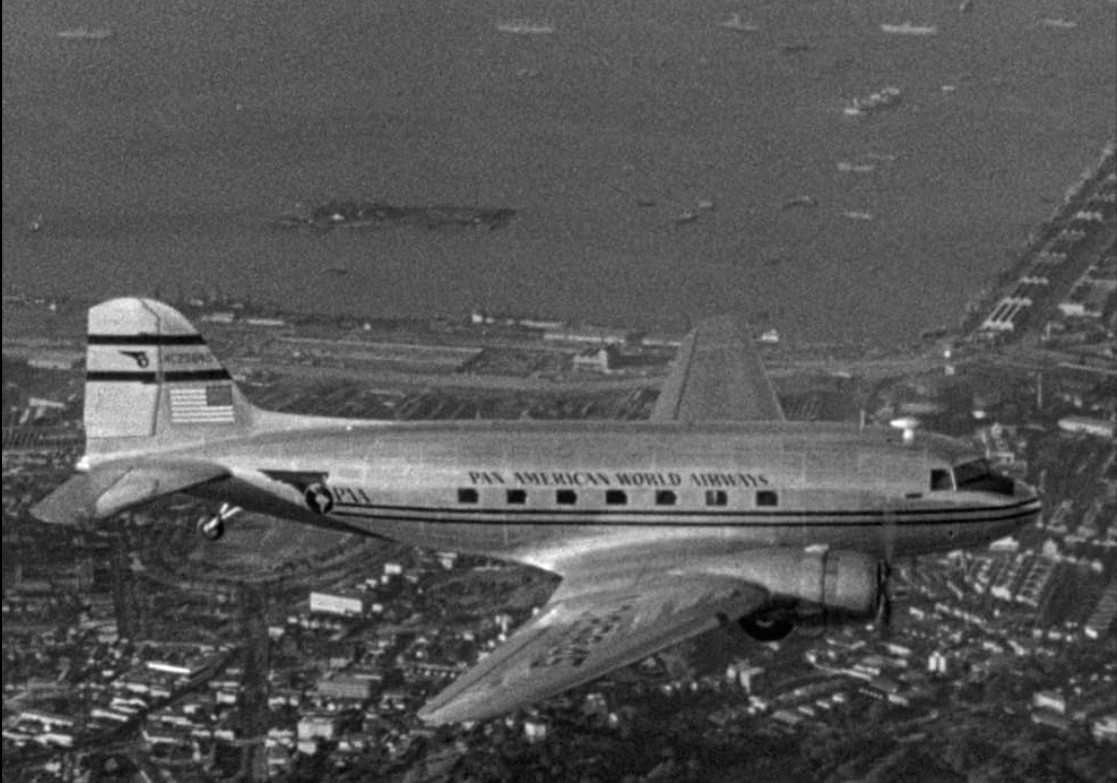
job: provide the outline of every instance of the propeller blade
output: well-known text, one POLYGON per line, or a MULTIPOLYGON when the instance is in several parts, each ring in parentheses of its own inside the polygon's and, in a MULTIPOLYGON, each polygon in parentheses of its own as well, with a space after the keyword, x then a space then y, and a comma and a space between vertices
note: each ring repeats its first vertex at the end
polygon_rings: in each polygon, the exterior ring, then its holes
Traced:
POLYGON ((878 567, 878 603, 877 622, 882 638, 887 639, 891 636, 892 626, 892 596, 890 584, 892 567, 889 560, 882 560, 878 567))
POLYGON ((243 510, 241 506, 235 506, 227 502, 222 504, 217 516, 222 521, 226 521, 232 518, 238 514, 243 510))

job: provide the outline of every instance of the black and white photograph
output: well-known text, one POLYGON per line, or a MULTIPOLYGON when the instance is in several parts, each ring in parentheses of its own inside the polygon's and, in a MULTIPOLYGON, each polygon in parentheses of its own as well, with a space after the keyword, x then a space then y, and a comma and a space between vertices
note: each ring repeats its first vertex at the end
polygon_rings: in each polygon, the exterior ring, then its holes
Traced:
POLYGON ((3 662, 3 783, 549 783, 1117 783, 1117 0, 164 0, 5 0, 2 12, 3 662))

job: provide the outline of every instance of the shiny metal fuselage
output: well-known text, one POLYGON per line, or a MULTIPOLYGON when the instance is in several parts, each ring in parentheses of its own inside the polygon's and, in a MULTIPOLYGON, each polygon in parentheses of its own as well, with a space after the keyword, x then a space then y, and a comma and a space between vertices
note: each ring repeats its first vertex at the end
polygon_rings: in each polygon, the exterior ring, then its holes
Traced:
POLYGON ((908 445, 893 430, 798 422, 663 424, 636 422, 473 422, 351 423, 210 441, 181 451, 185 458, 196 452, 229 467, 233 477, 195 490, 195 494, 239 503, 247 508, 324 526, 358 531, 424 547, 478 554, 527 563, 563 574, 612 562, 619 568, 664 568, 763 547, 826 547, 895 556, 954 549, 990 541, 1034 520, 1040 509, 1034 492, 1020 484, 1011 497, 981 492, 931 491, 930 472, 974 453, 958 441, 923 433, 908 445))

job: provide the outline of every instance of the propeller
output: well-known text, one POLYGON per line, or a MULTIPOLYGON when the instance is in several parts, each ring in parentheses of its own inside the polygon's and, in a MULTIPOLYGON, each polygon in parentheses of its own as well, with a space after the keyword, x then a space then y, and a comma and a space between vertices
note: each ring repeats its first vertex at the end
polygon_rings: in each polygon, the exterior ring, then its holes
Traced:
POLYGON ((890 556, 878 563, 878 604, 876 622, 882 638, 887 640, 891 637, 892 629, 893 603, 890 582, 892 570, 890 556))
MULTIPOLYGON (((890 637, 892 630, 892 595, 890 583, 896 539, 896 513, 890 498, 886 503, 882 531, 884 555, 878 569, 878 612, 877 621, 882 637, 886 639, 890 637)), ((917 430, 921 424, 920 420, 913 416, 905 416, 890 421, 891 426, 902 431, 902 442, 907 447, 911 447, 915 443, 917 430)))
POLYGON ((243 510, 240 506, 235 506, 229 503, 223 503, 217 514, 211 517, 204 517, 199 520, 197 526, 201 535, 209 541, 215 541, 223 537, 226 522, 235 516, 243 510))
POLYGON ((222 521, 227 521, 239 513, 243 510, 240 506, 235 506, 225 501, 222 505, 218 513, 218 515, 222 521))
POLYGON ((878 605, 877 622, 882 638, 886 639, 890 638, 892 630, 892 593, 891 588, 892 564, 895 550, 896 534, 895 524, 896 516, 890 500, 886 502, 882 531, 884 557, 878 564, 878 605))

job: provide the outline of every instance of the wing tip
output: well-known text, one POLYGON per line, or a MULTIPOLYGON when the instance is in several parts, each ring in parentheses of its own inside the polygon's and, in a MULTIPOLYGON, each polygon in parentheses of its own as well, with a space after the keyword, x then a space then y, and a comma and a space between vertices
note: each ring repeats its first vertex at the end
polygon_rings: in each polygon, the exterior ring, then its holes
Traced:
POLYGON ((87 474, 82 473, 72 477, 61 486, 31 507, 30 512, 35 519, 46 524, 71 527, 79 527, 93 519, 92 499, 94 495, 90 478, 87 474))
POLYGON ((455 721, 445 719, 441 714, 439 710, 428 710, 425 706, 417 712, 417 717, 424 725, 435 727, 446 725, 455 721))
POLYGON ((436 697, 418 710, 417 716, 420 721, 429 726, 440 726, 486 719, 502 713, 489 710, 482 710, 468 700, 453 699, 442 702, 436 697))

